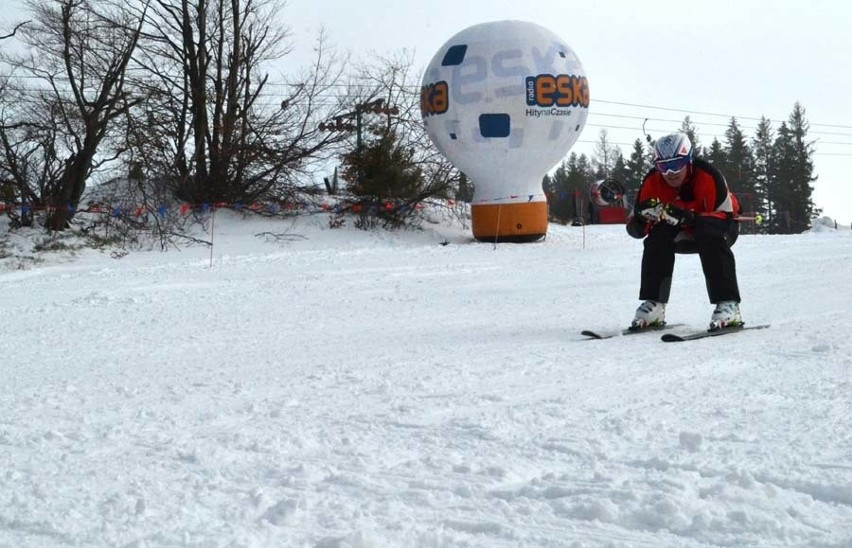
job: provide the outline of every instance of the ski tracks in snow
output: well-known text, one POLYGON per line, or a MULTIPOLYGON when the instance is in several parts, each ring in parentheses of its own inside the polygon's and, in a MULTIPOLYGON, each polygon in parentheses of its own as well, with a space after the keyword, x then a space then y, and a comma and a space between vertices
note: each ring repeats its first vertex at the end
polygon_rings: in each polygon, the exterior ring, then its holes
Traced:
MULTIPOLYGON (((209 270, 202 259, 187 257, 164 264, 144 258, 0 279, 15 323, 4 328, 5 389, 0 396, 0 459, 10 464, 0 475, 0 545, 205 545, 357 547, 436 546, 843 546, 852 540, 852 487, 850 411, 848 292, 790 303, 792 312, 823 325, 776 320, 771 330, 682 346, 661 344, 655 334, 590 342, 574 336, 580 323, 606 326, 633 309, 636 249, 623 247, 623 234, 600 232, 583 251, 566 228, 541 245, 496 247, 479 245, 318 249, 300 241, 273 252, 222 252, 209 270)), ((745 261, 743 278, 753 291, 747 312, 757 318, 771 313, 759 286, 770 274, 745 261)), ((704 303, 702 284, 684 279, 675 286, 683 301, 704 303)), ((674 306, 684 321, 700 323, 708 310, 674 306)), ((839 251, 818 241, 807 246, 815 260, 839 251)), ((845 275, 828 273, 821 283, 845 287, 845 275)), ((737 243, 753 255, 763 252, 757 239, 737 243)), ((791 264, 794 281, 807 266, 791 264)))

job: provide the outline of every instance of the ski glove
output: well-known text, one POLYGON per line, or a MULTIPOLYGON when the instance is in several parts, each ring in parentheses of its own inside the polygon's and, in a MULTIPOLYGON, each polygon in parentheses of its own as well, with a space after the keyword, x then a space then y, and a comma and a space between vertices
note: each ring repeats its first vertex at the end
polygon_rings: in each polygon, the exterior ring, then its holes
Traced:
POLYGON ((627 222, 626 227, 627 232, 632 238, 641 239, 647 235, 650 225, 644 218, 638 215, 632 215, 627 222))
POLYGON ((691 211, 679 207, 673 204, 667 204, 663 210, 661 217, 669 224, 676 226, 683 226, 694 225, 696 215, 691 211))
POLYGON ((651 198, 640 203, 637 207, 638 215, 648 221, 654 222, 658 222, 661 220, 664 208, 664 205, 655 198, 651 198))

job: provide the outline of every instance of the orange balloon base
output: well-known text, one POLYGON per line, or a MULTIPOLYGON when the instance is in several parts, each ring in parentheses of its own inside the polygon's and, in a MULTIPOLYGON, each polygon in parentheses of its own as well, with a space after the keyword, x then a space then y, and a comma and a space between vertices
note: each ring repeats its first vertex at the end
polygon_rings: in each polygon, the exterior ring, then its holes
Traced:
POLYGON ((472 205, 471 210, 473 235, 477 240, 485 242, 500 242, 523 243, 536 241, 545 236, 548 224, 547 217, 548 207, 546 202, 529 202, 527 203, 488 204, 472 205))

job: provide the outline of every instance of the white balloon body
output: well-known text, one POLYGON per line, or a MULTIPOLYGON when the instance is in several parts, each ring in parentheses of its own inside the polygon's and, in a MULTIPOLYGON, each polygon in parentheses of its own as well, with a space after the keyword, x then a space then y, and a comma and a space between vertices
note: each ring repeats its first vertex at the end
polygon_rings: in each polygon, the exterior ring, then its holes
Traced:
POLYGON ((497 21, 472 26, 456 34, 441 47, 426 69, 421 89, 421 111, 428 134, 441 153, 474 183, 475 191, 472 203, 473 231, 476 239, 502 241, 535 241, 547 232, 547 202, 541 186, 544 175, 567 154, 583 130, 588 115, 589 99, 588 81, 580 61, 570 47, 551 31, 533 23, 518 21, 497 21))

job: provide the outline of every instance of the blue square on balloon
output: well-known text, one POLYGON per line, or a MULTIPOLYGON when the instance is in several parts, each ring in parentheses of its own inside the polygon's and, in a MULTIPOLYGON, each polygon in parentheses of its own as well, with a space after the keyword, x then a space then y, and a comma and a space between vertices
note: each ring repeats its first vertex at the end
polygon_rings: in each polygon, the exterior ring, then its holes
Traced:
POLYGON ((442 61, 442 66, 451 66, 460 65, 463 61, 466 54, 467 45, 456 45, 450 47, 447 51, 442 61))
POLYGON ((503 138, 509 136, 511 127, 510 122, 510 116, 505 113, 495 113, 493 114, 484 114, 480 115, 479 120, 480 132, 483 137, 488 138, 503 138))

